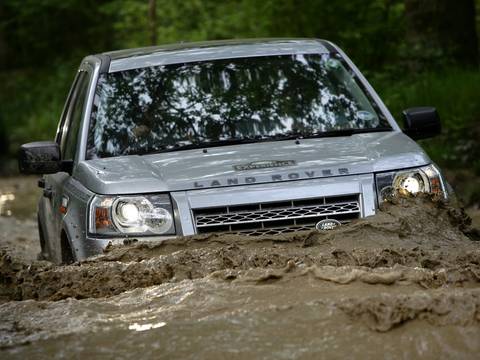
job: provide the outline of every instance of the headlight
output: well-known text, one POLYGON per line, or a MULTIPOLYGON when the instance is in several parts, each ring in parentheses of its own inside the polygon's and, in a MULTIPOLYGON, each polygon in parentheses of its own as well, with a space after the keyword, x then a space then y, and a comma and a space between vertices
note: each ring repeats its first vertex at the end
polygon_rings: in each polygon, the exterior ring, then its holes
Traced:
POLYGON ((379 203, 393 196, 397 193, 412 194, 416 194, 420 192, 437 194, 446 197, 447 195, 442 177, 438 169, 433 165, 421 167, 422 168, 395 171, 386 173, 382 173, 376 174, 376 180, 377 194, 379 203))
POLYGON ((91 201, 89 211, 89 232, 94 234, 107 235, 117 235, 121 234, 138 235, 166 235, 175 234, 172 206, 169 195, 163 194, 161 195, 133 196, 121 196, 117 197, 97 196, 91 201))

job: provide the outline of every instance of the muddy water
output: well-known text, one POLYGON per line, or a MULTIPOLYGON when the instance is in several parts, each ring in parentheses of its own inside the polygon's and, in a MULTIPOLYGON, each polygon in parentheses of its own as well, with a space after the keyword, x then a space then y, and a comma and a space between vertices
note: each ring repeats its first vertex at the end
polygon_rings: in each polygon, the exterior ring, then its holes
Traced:
POLYGON ((27 261, 35 260, 40 250, 38 239, 38 233, 35 213, 41 192, 37 185, 37 177, 12 177, 10 178, 0 178, 0 248, 8 247, 9 251, 27 261))
POLYGON ((286 237, 247 238, 228 236, 202 236, 183 238, 160 244, 137 243, 122 247, 110 247, 104 255, 70 266, 55 266, 47 262, 28 261, 21 255, 9 249, 0 251, 0 358, 178 358, 233 359, 350 358, 477 358, 480 348, 480 242, 466 215, 461 211, 423 197, 399 200, 394 204, 386 204, 378 215, 326 233, 299 233, 286 237))
POLYGON ((393 287, 355 283, 345 286, 306 277, 262 284, 245 282, 229 283, 207 279, 187 280, 134 290, 106 299, 63 300, 58 302, 33 301, 11 302, 1 305, 3 356, 11 358, 70 358, 74 353, 79 359, 89 356, 159 358, 260 358, 279 359, 328 357, 333 358, 411 358, 422 355, 431 358, 476 358, 480 349, 480 331, 478 321, 479 294, 473 290, 424 290, 411 285, 393 287), (350 313, 356 302, 376 304, 369 313, 360 308, 355 316, 350 313), (403 320, 387 332, 383 326, 381 332, 376 329, 377 321, 395 322, 401 318, 403 320))
POLYGON ((0 178, 0 216, 13 217, 23 220, 34 217, 37 202, 41 192, 37 185, 38 177, 13 177, 11 178, 0 178))

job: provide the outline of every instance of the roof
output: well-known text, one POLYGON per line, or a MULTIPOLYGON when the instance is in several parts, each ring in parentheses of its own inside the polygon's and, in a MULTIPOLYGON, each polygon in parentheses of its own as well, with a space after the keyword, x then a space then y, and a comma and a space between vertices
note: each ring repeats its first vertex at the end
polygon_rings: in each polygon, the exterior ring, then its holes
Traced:
POLYGON ((216 41, 181 43, 167 45, 130 49, 108 52, 95 55, 102 59, 109 59, 109 64, 108 71, 113 72, 146 67, 198 61, 259 56, 316 53, 327 53, 334 50, 333 46, 326 41, 314 39, 251 39, 247 40, 226 40, 216 41))

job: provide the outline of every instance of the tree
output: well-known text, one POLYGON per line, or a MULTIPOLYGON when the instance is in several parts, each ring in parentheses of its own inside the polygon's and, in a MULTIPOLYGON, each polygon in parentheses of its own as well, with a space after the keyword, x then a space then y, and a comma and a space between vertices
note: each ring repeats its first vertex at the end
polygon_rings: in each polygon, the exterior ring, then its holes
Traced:
POLYGON ((149 19, 150 37, 150 41, 151 45, 156 45, 157 43, 157 29, 156 8, 156 0, 149 0, 149 11, 148 15, 149 19))
POLYGON ((414 60, 424 65, 430 65, 434 63, 455 63, 470 66, 477 66, 479 61, 478 42, 476 30, 475 5, 475 0, 405 0, 405 12, 407 31, 408 52, 413 55, 414 60))
MULTIPOLYGON (((6 40, 5 35, 4 27, 0 22, 0 70, 1 70, 7 65, 7 61, 8 49, 6 40)), ((4 16, 4 9, 2 4, 0 4, 0 18, 1 20, 4 16)))

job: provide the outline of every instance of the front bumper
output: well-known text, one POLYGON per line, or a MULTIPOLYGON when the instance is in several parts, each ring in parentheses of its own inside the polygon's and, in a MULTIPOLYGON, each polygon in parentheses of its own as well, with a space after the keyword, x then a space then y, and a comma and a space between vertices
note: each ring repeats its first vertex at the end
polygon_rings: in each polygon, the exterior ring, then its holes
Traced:
MULTIPOLYGON (((175 218, 176 234, 182 236, 193 235, 198 233, 195 211, 199 209, 207 209, 238 206, 262 203, 270 203, 305 200, 321 197, 336 197, 350 195, 358 195, 359 207, 359 217, 364 217, 374 215, 376 210, 376 201, 375 182, 373 174, 365 174, 337 177, 283 182, 251 185, 246 185, 175 192, 171 193, 175 218)), ((83 258, 101 253, 108 244, 123 244, 126 238, 99 238, 87 236, 82 250, 79 255, 83 258)), ((155 236, 151 237, 137 237, 141 241, 163 241, 172 237, 170 236, 155 236)))

